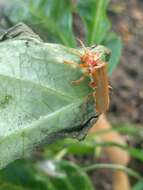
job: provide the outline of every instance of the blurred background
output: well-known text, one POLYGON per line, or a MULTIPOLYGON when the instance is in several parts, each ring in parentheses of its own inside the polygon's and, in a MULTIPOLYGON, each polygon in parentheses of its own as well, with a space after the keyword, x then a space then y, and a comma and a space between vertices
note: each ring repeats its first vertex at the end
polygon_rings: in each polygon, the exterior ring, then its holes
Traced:
POLYGON ((33 29, 45 42, 59 43, 68 46, 76 48, 78 44, 75 39, 80 38, 88 46, 95 44, 103 44, 111 49, 112 55, 109 64, 110 83, 113 88, 111 95, 111 104, 110 109, 106 116, 102 117, 97 125, 93 127, 86 139, 81 142, 70 139, 63 140, 43 148, 40 148, 34 151, 33 156, 24 160, 16 161, 8 166, 0 172, 0 190, 17 190, 21 189, 54 190, 88 190, 92 189, 105 190, 129 190, 143 190, 143 94, 143 15, 143 0, 99 0, 89 0, 87 1, 79 0, 14 0, 0 0, 0 34, 10 27, 19 22, 23 22, 33 29), (119 169, 113 164, 121 164, 123 172, 119 172, 119 169), (88 166, 90 166, 95 166, 95 171, 88 166), (127 170, 127 166, 131 168, 132 172, 127 170))

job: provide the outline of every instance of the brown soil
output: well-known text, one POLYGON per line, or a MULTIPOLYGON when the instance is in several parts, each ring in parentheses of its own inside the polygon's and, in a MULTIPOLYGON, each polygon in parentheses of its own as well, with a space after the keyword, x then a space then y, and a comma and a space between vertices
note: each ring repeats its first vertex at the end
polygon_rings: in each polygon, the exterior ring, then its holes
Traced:
POLYGON ((113 30, 117 32, 122 38, 124 47, 123 50, 120 64, 114 72, 111 78, 111 82, 113 87, 113 92, 111 96, 111 107, 109 115, 112 121, 119 122, 125 121, 126 122, 143 123, 143 64, 143 23, 143 1, 139 0, 133 1, 135 0, 126 1, 128 0, 113 0, 110 8, 109 15, 112 21, 113 25, 113 30))

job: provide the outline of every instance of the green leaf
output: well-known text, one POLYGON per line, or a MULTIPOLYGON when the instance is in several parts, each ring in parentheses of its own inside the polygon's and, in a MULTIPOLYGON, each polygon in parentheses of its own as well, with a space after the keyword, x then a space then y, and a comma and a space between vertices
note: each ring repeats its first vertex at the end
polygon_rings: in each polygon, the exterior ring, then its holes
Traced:
MULTIPOLYGON (((64 63, 65 60, 70 60, 79 62, 79 57, 72 52, 78 51, 61 45, 44 43, 40 41, 34 33, 23 25, 19 24, 7 32, 1 37, 0 50, 0 120, 0 150, 1 154, 0 159, 0 169, 12 161, 21 157, 25 157, 35 147, 42 143, 54 142, 59 137, 70 136, 82 138, 85 136, 87 130, 90 125, 90 118, 95 116, 95 106, 93 98, 88 98, 88 101, 86 100, 88 95, 92 92, 89 86, 89 79, 78 85, 72 84, 72 81, 80 78, 83 74, 81 70, 73 68, 72 66, 64 63)), ((97 52, 106 52, 107 48, 98 45, 93 51, 97 52)))
POLYGON ((52 39, 52 41, 60 42, 61 43, 68 46, 75 47, 76 43, 72 28, 72 5, 70 0, 47 0, 24 0, 18 1, 20 0, 15 0, 15 1, 11 3, 11 5, 7 11, 6 12, 7 16, 8 16, 12 23, 16 24, 18 22, 24 22, 31 25, 32 26, 42 34, 44 35, 46 39, 52 39))
POLYGON ((85 141, 80 141, 80 142, 74 139, 69 139, 61 140, 55 143, 56 144, 49 145, 46 149, 44 153, 45 157, 51 158, 60 152, 60 151, 65 149, 67 152, 68 153, 80 155, 92 153, 95 151, 95 142, 93 142, 93 140, 87 137, 87 138, 83 140, 85 141))
POLYGON ((119 132, 123 134, 128 134, 129 136, 133 136, 134 138, 141 139, 143 138, 143 133, 142 126, 138 124, 134 124, 130 123, 126 122, 128 123, 123 123, 115 124, 113 128, 114 128, 114 130, 119 132))
POLYGON ((47 173, 47 175, 49 175, 50 182, 54 185, 55 189, 74 190, 92 190, 94 189, 92 184, 89 178, 85 172, 78 166, 75 164, 68 161, 64 161, 62 160, 60 161, 46 161, 42 163, 42 167, 43 172, 47 173), (51 172, 50 169, 50 168, 53 168, 51 172))
POLYGON ((111 51, 112 52, 111 57, 109 63, 109 73, 111 74, 112 72, 116 67, 119 62, 121 56, 122 44, 121 39, 114 33, 109 31, 111 27, 111 25, 108 17, 107 16, 107 9, 109 2, 109 0, 99 0, 101 1, 95 0, 91 0, 84 2, 86 1, 79 0, 78 3, 77 8, 77 12, 81 17, 85 25, 86 31, 86 40, 88 45, 92 45, 95 43, 99 44, 100 43, 101 43, 108 47, 111 51))
POLYGON ((68 153, 77 154, 84 154, 93 153, 95 149, 94 144, 95 143, 91 142, 90 141, 87 137, 85 140, 80 142, 70 139, 66 139, 63 143, 67 149, 68 151, 68 153))
MULTIPOLYGON (((80 167, 75 164, 68 161, 66 161, 60 160, 62 161, 47 160, 37 163, 33 164, 34 163, 22 160, 13 163, 8 166, 4 169, 0 171, 0 177, 4 184, 9 184, 9 188, 11 185, 11 189, 16 190, 34 190, 32 189, 39 190, 57 190, 61 189, 68 190, 93 190, 93 186, 88 176, 80 167), (21 189, 19 188, 12 188, 15 187, 21 187, 21 189)), ((1 186, 0 189, 1 190, 1 186)))
POLYGON ((9 183, 3 181, 2 183, 0 180, 0 190, 30 190, 26 188, 24 188, 20 185, 17 185, 9 183))
POLYGON ((113 70, 117 67, 117 65, 119 62, 121 56, 122 48, 122 43, 121 38, 114 33, 112 33, 109 35, 108 36, 104 42, 104 45, 108 47, 111 51, 112 55, 111 53, 111 57, 109 61, 109 74, 112 74, 113 70))
POLYGON ((142 190, 143 188, 143 180, 138 182, 133 186, 134 187, 130 190, 142 190))
POLYGON ((15 162, 14 162, 8 166, 4 169, 0 171, 0 179, 5 182, 5 186, 7 186, 7 183, 10 188, 11 186, 11 189, 15 190, 14 187, 18 187, 18 190, 24 190, 24 189, 29 190, 34 190, 32 189, 39 190, 46 190, 47 188, 47 184, 38 177, 38 175, 37 171, 34 166, 33 163, 22 160, 20 160, 15 162), (20 188, 21 186, 21 189, 20 188))
POLYGON ((77 11, 84 23, 86 28, 86 35, 87 43, 88 45, 92 45, 95 43, 99 44, 100 43, 107 37, 107 32, 109 31, 110 27, 110 23, 108 18, 107 17, 106 12, 109 1, 107 0, 99 0, 101 1, 95 0, 90 0, 86 1, 78 0, 77 11))
POLYGON ((130 148, 127 148, 127 150, 130 154, 131 156, 143 162, 143 150, 141 149, 139 149, 131 147, 132 148, 128 147, 130 148))
POLYGON ((9 18, 12 23, 16 23, 20 21, 23 21, 28 24, 32 26, 35 30, 41 34, 44 39, 50 41, 55 42, 59 42, 63 44, 68 46, 75 47, 76 45, 75 35, 72 28, 72 17, 73 5, 75 5, 75 9, 76 13, 80 16, 84 24, 82 30, 85 30, 86 32, 85 36, 87 45, 92 45, 95 43, 101 43, 108 46, 112 51, 112 55, 110 60, 109 69, 110 75, 119 62, 121 54, 122 44, 121 39, 115 34, 110 32, 111 25, 108 17, 107 16, 107 11, 109 0, 93 0, 85 1, 79 0, 74 4, 69 0, 47 0, 49 1, 43 0, 30 0, 23 1, 25 0, 17 1, 19 0, 14 0, 9 8, 10 9, 6 9, 6 14, 9 18))

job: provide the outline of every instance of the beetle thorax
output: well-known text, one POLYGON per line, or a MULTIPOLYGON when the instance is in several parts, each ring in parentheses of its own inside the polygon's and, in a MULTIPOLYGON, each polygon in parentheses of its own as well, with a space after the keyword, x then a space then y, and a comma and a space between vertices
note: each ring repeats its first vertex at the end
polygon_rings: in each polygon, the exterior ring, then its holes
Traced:
POLYGON ((99 60, 99 57, 97 53, 90 51, 86 52, 83 56, 82 54, 81 60, 82 62, 87 64, 89 67, 93 67, 97 65, 99 60))

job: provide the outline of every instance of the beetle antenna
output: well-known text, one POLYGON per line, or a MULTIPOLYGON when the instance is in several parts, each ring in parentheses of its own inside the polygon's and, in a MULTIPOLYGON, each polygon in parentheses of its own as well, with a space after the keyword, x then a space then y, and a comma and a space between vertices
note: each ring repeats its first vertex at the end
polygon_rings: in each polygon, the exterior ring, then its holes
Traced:
POLYGON ((80 45, 86 54, 87 50, 87 49, 84 44, 83 41, 78 38, 77 37, 77 41, 81 44, 80 45))

